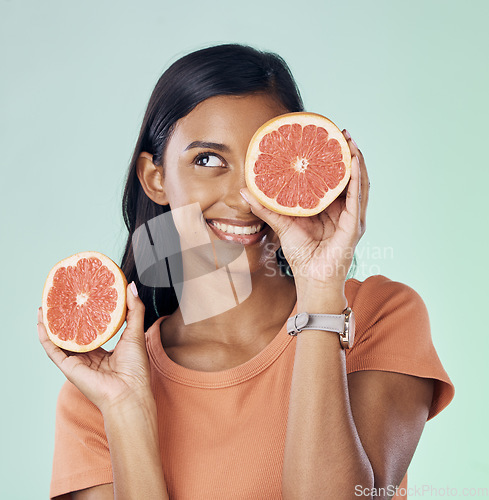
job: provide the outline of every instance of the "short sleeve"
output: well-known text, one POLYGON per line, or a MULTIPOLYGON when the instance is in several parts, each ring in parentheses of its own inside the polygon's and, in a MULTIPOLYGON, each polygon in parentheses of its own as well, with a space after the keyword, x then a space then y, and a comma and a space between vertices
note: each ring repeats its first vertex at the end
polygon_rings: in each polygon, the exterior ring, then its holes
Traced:
POLYGON ((435 380, 433 400, 427 420, 432 418, 448 405, 454 396, 454 387, 439 358, 432 341, 428 312, 424 302, 417 292, 405 284, 391 280, 380 275, 367 278, 363 283, 352 279, 347 291, 350 305, 355 314, 356 324, 356 333, 353 347, 346 353, 347 373, 364 370, 375 370, 396 372, 435 380))
POLYGON ((50 498, 60 497, 71 492, 102 484, 113 482, 109 449, 104 427, 102 415, 96 406, 91 403, 71 382, 65 382, 59 394, 56 412, 55 443, 53 465, 53 472, 51 481, 50 498))

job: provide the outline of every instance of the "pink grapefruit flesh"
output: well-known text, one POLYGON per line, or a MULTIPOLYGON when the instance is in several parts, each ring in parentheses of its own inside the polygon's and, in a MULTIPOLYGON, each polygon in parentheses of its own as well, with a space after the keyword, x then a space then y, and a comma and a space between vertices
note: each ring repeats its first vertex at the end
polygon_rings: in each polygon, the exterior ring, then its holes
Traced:
POLYGON ((126 293, 127 281, 121 269, 108 257, 98 252, 89 251, 75 254, 57 263, 49 273, 44 286, 42 303, 43 321, 48 335, 52 342, 63 349, 75 352, 85 352, 93 350, 105 343, 117 333, 124 322, 126 314, 126 293))
POLYGON ((324 116, 314 113, 300 112, 281 115, 267 122, 258 129, 250 142, 246 156, 245 173, 247 187, 262 204, 271 210, 289 216, 311 216, 320 213, 342 193, 349 181, 351 169, 351 154, 347 141, 337 126, 324 116))

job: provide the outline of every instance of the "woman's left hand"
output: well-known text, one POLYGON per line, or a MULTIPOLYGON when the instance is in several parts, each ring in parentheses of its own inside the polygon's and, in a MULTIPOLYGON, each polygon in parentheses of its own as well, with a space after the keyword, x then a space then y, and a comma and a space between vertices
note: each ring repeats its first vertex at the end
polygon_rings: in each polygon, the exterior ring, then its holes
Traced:
POLYGON ((351 176, 345 197, 343 193, 319 214, 309 217, 286 216, 272 211, 260 204, 246 188, 241 189, 254 214, 268 224, 279 238, 283 253, 292 270, 297 286, 305 289, 313 287, 322 288, 343 288, 346 277, 352 261, 355 248, 366 229, 366 213, 369 190, 369 181, 364 159, 362 154, 345 129, 343 133, 348 142, 352 156, 351 176))

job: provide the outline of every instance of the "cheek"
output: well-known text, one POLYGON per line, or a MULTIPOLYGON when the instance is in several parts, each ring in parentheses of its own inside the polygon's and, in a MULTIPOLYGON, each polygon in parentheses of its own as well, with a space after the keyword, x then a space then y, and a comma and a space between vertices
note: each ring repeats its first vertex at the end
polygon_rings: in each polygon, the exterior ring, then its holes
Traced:
POLYGON ((221 199, 228 188, 222 180, 215 177, 214 178, 194 179, 186 184, 187 197, 194 202, 199 202, 205 218, 224 216, 218 212, 224 207, 222 207, 216 211, 213 206, 221 199))
POLYGON ((204 186, 197 184, 193 184, 188 190, 188 194, 189 198, 197 202, 199 202, 203 211, 207 210, 211 206, 221 197, 215 191, 215 187, 208 183, 204 186))
POLYGON ((194 203, 199 200, 198 190, 196 190, 195 186, 185 180, 187 179, 173 175, 167 177, 165 180, 165 189, 169 200, 170 206, 172 210, 183 207, 183 206, 194 203))
POLYGON ((182 251, 203 245, 209 244, 209 238, 208 229, 202 219, 202 211, 199 203, 194 202, 190 202, 176 208, 172 208, 172 218, 180 238, 180 246, 182 251))
POLYGON ((209 178, 205 180, 193 178, 191 179, 184 176, 175 176, 169 184, 170 186, 170 195, 175 203, 175 207, 177 206, 181 207, 187 204, 200 203, 202 210, 206 210, 211 205, 220 197, 219 194, 220 190, 217 182, 209 182, 209 178))

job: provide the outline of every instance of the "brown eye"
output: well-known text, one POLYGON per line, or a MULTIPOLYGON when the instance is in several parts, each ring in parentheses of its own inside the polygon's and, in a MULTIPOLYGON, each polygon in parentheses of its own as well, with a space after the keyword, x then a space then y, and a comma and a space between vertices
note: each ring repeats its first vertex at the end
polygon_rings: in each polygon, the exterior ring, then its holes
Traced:
POLYGON ((223 162, 217 155, 208 153, 201 153, 195 158, 194 163, 200 166, 211 167, 222 167, 224 166, 223 162))

